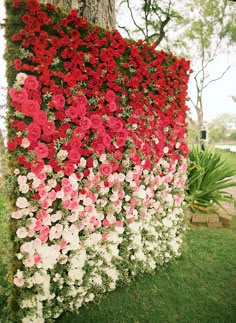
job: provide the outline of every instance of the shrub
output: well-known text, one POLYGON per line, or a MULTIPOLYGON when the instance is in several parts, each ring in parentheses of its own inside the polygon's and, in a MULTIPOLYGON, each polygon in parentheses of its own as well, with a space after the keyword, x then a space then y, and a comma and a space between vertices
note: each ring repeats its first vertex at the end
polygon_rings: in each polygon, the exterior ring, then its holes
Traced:
POLYGON ((202 212, 215 211, 217 206, 223 207, 221 202, 233 202, 233 196, 225 190, 230 187, 236 186, 236 182, 232 181, 232 176, 236 175, 236 168, 225 164, 221 157, 221 153, 208 148, 204 151, 201 151, 199 147, 194 146, 189 153, 188 176, 186 184, 186 193, 185 200, 189 209, 194 212, 202 212))

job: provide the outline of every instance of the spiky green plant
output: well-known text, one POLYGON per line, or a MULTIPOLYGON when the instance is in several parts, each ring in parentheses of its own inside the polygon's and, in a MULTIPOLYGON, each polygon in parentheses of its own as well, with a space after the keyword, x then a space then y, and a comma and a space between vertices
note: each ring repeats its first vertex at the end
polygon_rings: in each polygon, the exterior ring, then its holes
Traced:
POLYGON ((217 206, 223 208, 222 202, 233 202, 233 197, 226 189, 233 186, 236 186, 236 182, 232 180, 232 176, 236 176, 236 165, 229 166, 221 157, 221 153, 209 148, 202 152, 200 148, 195 146, 190 150, 188 170, 188 177, 186 185, 185 200, 191 211, 196 212, 209 212, 216 211, 217 206))

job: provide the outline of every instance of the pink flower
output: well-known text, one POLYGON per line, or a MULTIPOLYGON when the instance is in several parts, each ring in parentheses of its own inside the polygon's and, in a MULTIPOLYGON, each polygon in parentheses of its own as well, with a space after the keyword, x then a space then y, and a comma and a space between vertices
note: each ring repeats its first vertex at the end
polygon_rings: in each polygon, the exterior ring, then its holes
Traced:
POLYGON ((33 116, 33 120, 38 124, 41 126, 42 126, 46 123, 47 123, 48 120, 46 112, 42 110, 40 110, 34 115, 33 116))
POLYGON ((39 237, 42 243, 45 243, 48 239, 48 237, 50 230, 48 226, 43 226, 40 231, 39 237))
POLYGON ((91 127, 91 123, 90 119, 86 118, 88 117, 84 117, 80 120, 79 124, 83 131, 87 130, 91 127))
POLYGON ((39 85, 39 83, 36 78, 35 76, 31 75, 29 75, 29 77, 28 75, 24 81, 24 85, 27 89, 31 89, 35 90, 38 89, 39 85))
POLYGON ((35 148, 34 152, 36 156, 36 157, 41 158, 46 158, 48 155, 48 148, 46 144, 39 142, 37 147, 35 148))
POLYGON ((105 98, 107 102, 110 102, 115 101, 115 94, 112 90, 108 89, 105 95, 105 98))
POLYGON ((63 202, 63 207, 66 209, 70 209, 71 204, 71 200, 66 200, 64 201, 63 202))
POLYGON ((40 262, 42 259, 40 255, 38 254, 36 254, 33 256, 34 260, 35 265, 36 264, 40 263, 40 262))
POLYGON ((15 277, 13 283, 14 281, 14 284, 18 287, 23 287, 25 282, 24 278, 22 277, 15 277))
POLYGON ((113 112, 117 110, 117 104, 116 103, 112 101, 113 102, 110 102, 107 106, 110 111, 113 112))
POLYGON ((66 116, 71 119, 75 119, 77 118, 79 113, 77 112, 79 112, 77 108, 73 106, 70 106, 65 112, 66 116))
POLYGON ((35 231, 40 231, 42 228, 42 221, 40 220, 36 220, 34 228, 35 231))
POLYGON ((116 224, 117 227, 123 227, 123 223, 124 225, 123 221, 117 221, 116 224))
POLYGON ((43 130, 44 134, 49 136, 53 134, 54 134, 54 133, 56 129, 55 128, 55 124, 53 122, 49 122, 49 121, 45 123, 43 127, 43 130))
POLYGON ((51 205, 52 204, 51 201, 45 200, 41 203, 41 208, 44 209, 48 209, 51 205))
POLYGON ((68 158, 69 160, 74 163, 78 163, 80 160, 81 156, 78 150, 76 149, 72 149, 69 151, 68 158))
POLYGON ((38 140, 41 134, 41 128, 36 122, 32 122, 28 127, 28 131, 27 138, 30 142, 33 142, 38 140))
POLYGON ((65 97, 62 95, 58 94, 54 94, 52 97, 52 100, 56 109, 60 110, 60 109, 64 108, 65 104, 65 97))
POLYGON ((99 169, 100 173, 105 176, 109 176, 112 172, 112 168, 111 164, 107 163, 105 163, 101 165, 99 169))
POLYGON ((91 123, 91 127, 95 129, 98 129, 102 127, 103 122, 101 118, 98 114, 93 114, 90 118, 91 123))
POLYGON ((27 91, 23 88, 18 90, 16 88, 12 88, 9 90, 9 94, 10 96, 13 101, 21 104, 22 103, 26 100, 28 99, 28 95, 27 91))
POLYGON ((110 224, 110 222, 106 219, 105 218, 102 222, 103 227, 108 228, 110 224))
POLYGON ((39 103, 37 101, 33 100, 25 100, 23 104, 22 105, 21 112, 26 116, 32 117, 38 113, 40 109, 39 103))

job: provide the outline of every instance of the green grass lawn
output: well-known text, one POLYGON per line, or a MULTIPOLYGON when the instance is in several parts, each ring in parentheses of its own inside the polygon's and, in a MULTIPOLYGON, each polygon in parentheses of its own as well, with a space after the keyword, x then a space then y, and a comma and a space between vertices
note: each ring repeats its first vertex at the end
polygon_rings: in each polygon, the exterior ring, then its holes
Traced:
POLYGON ((10 271, 11 259, 12 252, 11 247, 9 229, 9 210, 7 206, 7 201, 5 197, 2 192, 3 187, 0 184, 0 322, 3 323, 8 322, 7 307, 7 300, 11 292, 10 285, 9 281, 11 281, 10 271))

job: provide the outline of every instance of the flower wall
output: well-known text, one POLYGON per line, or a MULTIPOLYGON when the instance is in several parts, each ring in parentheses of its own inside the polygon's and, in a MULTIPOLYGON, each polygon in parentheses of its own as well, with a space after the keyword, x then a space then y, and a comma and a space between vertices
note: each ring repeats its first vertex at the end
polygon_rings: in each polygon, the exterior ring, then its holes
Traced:
POLYGON ((72 10, 67 16, 51 5, 42 6, 35 0, 21 1, 7 1, 7 44, 6 57, 8 64, 9 102, 8 116, 9 134, 8 148, 11 158, 12 174, 10 178, 14 194, 15 208, 12 214, 16 260, 14 276, 18 306, 16 315, 18 322, 42 322, 58 317, 64 310, 75 311, 83 304, 116 287, 120 283, 128 283, 133 276, 151 271, 180 255, 183 229, 182 214, 183 189, 186 177, 186 159, 188 151, 185 141, 186 133, 186 94, 189 75, 189 62, 154 48, 141 41, 136 43, 123 39, 117 31, 105 31, 90 25, 72 10))

